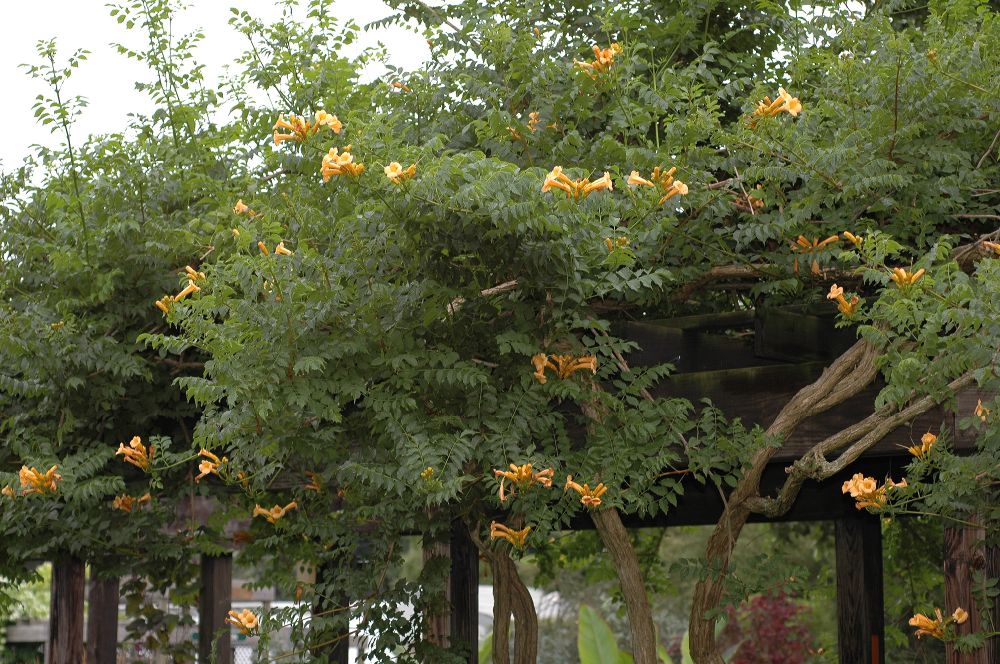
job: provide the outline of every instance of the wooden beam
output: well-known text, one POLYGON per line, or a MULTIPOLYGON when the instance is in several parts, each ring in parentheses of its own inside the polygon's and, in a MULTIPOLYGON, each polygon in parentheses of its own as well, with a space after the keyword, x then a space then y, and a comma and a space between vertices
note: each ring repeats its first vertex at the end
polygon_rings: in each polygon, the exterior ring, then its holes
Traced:
POLYGON ((836 520, 836 551, 839 660, 841 664, 885 664, 884 630, 884 611, 881 525, 878 517, 862 512, 836 520))
POLYGON ((76 557, 67 555, 53 561, 50 604, 48 651, 50 664, 82 664, 84 660, 84 614, 85 570, 83 561, 76 557))
POLYGON ((118 578, 101 579, 96 575, 92 565, 89 585, 87 621, 86 660, 87 664, 115 664, 117 660, 118 610, 120 592, 118 578))
MULTIPOLYGON (((987 547, 984 542, 985 532, 982 528, 959 526, 945 528, 944 537, 945 613, 950 615, 956 608, 961 607, 969 613, 969 619, 965 624, 956 626, 957 633, 962 635, 985 629, 992 629, 991 625, 983 625, 980 618, 980 607, 976 600, 977 592, 984 596, 986 588, 975 583, 975 576, 978 571, 987 578, 996 576, 1000 556, 996 547, 987 547)), ((959 653, 950 645, 946 645, 946 664, 993 664, 1000 660, 1000 645, 995 637, 987 640, 983 647, 971 652, 959 653)), ((995 604, 990 609, 993 613, 994 625, 997 617, 995 604)))
POLYGON ((451 558, 450 591, 451 617, 451 638, 454 645, 467 651, 466 662, 470 664, 478 664, 478 623, 479 617, 478 596, 479 574, 479 553, 471 539, 466 524, 460 520, 455 520, 452 525, 450 548, 451 558))
POLYGON ((233 651, 231 643, 230 626, 225 621, 231 606, 232 580, 232 554, 216 556, 203 555, 201 559, 201 582, 199 602, 199 661, 220 664, 233 664, 233 651))

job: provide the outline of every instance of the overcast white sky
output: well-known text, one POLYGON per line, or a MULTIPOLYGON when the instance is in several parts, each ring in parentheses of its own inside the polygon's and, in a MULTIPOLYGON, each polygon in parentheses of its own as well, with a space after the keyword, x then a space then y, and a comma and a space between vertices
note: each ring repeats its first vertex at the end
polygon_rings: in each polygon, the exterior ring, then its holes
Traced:
MULTIPOLYGON (((114 42, 132 43, 135 39, 110 16, 105 0, 0 0, 3 16, 0 29, 0 88, 3 92, 0 108, 0 125, 6 128, 0 143, 0 169, 8 170, 20 164, 32 144, 57 145, 60 140, 34 121, 31 108, 36 95, 44 91, 44 84, 29 78, 19 64, 35 61, 35 43, 41 39, 56 38, 61 60, 80 47, 91 51, 88 61, 82 64, 67 84, 66 95, 85 95, 89 102, 74 131, 80 136, 111 131, 123 124, 129 111, 150 109, 144 96, 133 89, 135 80, 149 80, 141 65, 118 54, 110 44, 114 42)), ((214 81, 245 48, 245 38, 228 25, 231 7, 237 7, 265 20, 277 19, 281 12, 273 0, 187 0, 188 8, 181 16, 175 35, 201 28, 205 35, 198 52, 199 61, 206 65, 206 81, 214 81)), ((363 33, 358 48, 381 41, 387 45, 393 65, 412 68, 428 57, 428 48, 422 37, 401 28, 363 33)), ((361 25, 387 15, 390 11, 381 0, 334 0, 333 11, 339 17, 352 18, 361 25)))

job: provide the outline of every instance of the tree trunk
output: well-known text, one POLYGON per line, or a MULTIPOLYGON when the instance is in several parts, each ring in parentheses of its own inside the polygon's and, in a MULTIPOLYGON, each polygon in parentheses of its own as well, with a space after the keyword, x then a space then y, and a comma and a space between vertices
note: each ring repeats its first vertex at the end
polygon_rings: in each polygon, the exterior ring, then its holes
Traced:
POLYGON ((85 570, 83 561, 75 557, 66 556, 53 560, 50 605, 48 651, 50 664, 83 664, 85 655, 84 644, 84 612, 85 570))
MULTIPOLYGON (((990 624, 983 625, 980 616, 981 607, 976 601, 976 593, 984 591, 984 587, 977 588, 973 578, 976 573, 984 574, 986 578, 996 577, 1000 557, 995 547, 986 547, 984 542, 985 532, 982 528, 958 526, 946 528, 944 534, 945 614, 949 615, 957 608, 964 608, 970 616, 965 624, 956 626, 957 634, 962 635, 985 629, 994 629, 990 624)), ((946 646, 946 664, 992 664, 999 661, 1000 651, 996 636, 987 640, 982 648, 966 653, 957 652, 950 644, 946 646)), ((989 608, 993 613, 994 626, 998 617, 995 605, 989 608)))
POLYGON ((103 579, 97 577, 92 566, 91 571, 92 578, 89 583, 86 653, 86 664, 115 664, 117 659, 119 584, 119 578, 103 579))
POLYGON ((641 570, 637 556, 618 512, 615 508, 591 511, 591 515, 601 539, 609 553, 616 569, 625 601, 630 623, 632 642, 632 653, 635 664, 657 664, 655 631, 648 599, 641 570))

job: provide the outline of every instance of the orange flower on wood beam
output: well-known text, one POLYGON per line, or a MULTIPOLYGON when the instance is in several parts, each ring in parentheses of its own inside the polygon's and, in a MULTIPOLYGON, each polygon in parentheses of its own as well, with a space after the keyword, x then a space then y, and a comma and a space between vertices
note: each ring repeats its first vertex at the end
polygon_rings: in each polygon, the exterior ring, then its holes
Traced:
POLYGON ((927 432, 922 436, 920 445, 911 446, 906 449, 915 457, 919 459, 923 459, 927 457, 937 440, 937 436, 930 432, 927 432))
POLYGON ((322 493, 322 488, 321 479, 318 473, 310 471, 306 471, 305 474, 309 482, 303 487, 307 490, 313 491, 317 493, 322 493))
POLYGON ((975 408, 974 413, 975 416, 980 419, 981 422, 985 423, 990 415, 991 414, 991 410, 983 405, 981 399, 979 399, 975 408))

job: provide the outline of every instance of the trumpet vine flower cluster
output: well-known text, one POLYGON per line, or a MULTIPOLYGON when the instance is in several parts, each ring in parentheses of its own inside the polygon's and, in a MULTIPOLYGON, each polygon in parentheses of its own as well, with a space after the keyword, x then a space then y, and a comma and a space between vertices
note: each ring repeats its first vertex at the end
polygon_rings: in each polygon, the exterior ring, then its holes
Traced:
POLYGON ((577 200, 586 199, 592 192, 603 190, 613 191, 613 184, 609 172, 605 172, 603 176, 593 181, 587 178, 572 180, 564 173, 561 166, 556 166, 546 175, 541 191, 545 193, 555 188, 564 191, 568 197, 577 200))
POLYGON ((660 167, 654 167, 649 179, 642 178, 636 169, 632 171, 627 181, 629 186, 646 186, 659 188, 662 194, 657 204, 661 205, 677 195, 686 195, 690 189, 683 181, 675 180, 673 176, 678 168, 674 167, 662 172, 660 167))
MULTIPOLYGON (((294 255, 292 251, 286 248, 283 241, 281 241, 276 246, 273 253, 277 255, 289 256, 294 255)), ((259 241, 257 246, 261 253, 266 256, 271 254, 266 245, 263 241, 259 241)))
POLYGON ((343 126, 336 115, 332 115, 323 110, 316 111, 314 123, 305 118, 289 113, 286 118, 283 114, 279 116, 273 127, 273 139, 275 145, 279 145, 283 142, 288 141, 302 142, 312 135, 318 133, 323 126, 329 127, 334 133, 341 133, 343 126), (279 129, 284 129, 291 133, 279 133, 279 129))
POLYGON ((909 625, 916 628, 915 635, 919 640, 924 634, 940 640, 944 640, 947 627, 952 624, 963 624, 968 620, 969 614, 963 608, 958 607, 949 618, 944 617, 940 609, 935 608, 935 613, 936 617, 932 619, 927 616, 919 613, 910 618, 908 622, 909 625))
POLYGON ((629 245, 629 239, 624 236, 619 236, 614 238, 608 237, 604 238, 605 245, 610 253, 616 249, 623 248, 629 245))
POLYGON ((611 43, 608 48, 602 49, 596 44, 591 47, 595 56, 592 62, 583 62, 574 60, 574 65, 579 68, 592 79, 596 80, 599 74, 605 73, 609 71, 614 63, 616 55, 622 52, 622 47, 617 43, 611 43))
POLYGON ((112 507, 127 513, 131 513, 134 509, 138 509, 143 504, 151 501, 151 496, 148 492, 137 498, 127 494, 116 496, 112 502, 112 507))
POLYGON ((773 101, 766 95, 757 105, 751 116, 749 124, 750 128, 755 128, 759 119, 763 117, 773 117, 783 112, 787 112, 791 116, 796 117, 802 110, 802 106, 800 100, 787 93, 784 88, 779 88, 778 97, 773 101))
POLYGON ((120 443, 116 455, 123 455, 125 461, 135 466, 144 472, 148 472, 155 452, 155 446, 151 445, 147 449, 139 436, 134 436, 129 442, 127 448, 124 443, 120 443))
MULTIPOLYGON (((797 239, 792 244, 792 250, 799 254, 813 255, 817 253, 827 246, 840 240, 839 235, 833 235, 823 240, 814 237, 810 242, 804 235, 799 235, 797 239)), ((814 257, 811 263, 811 273, 815 275, 821 274, 818 259, 814 257)), ((799 265, 799 260, 797 255, 793 262, 793 272, 798 275, 799 265)))
POLYGON ((365 167, 363 163, 355 162, 353 155, 350 153, 352 145, 345 146, 342 152, 335 147, 331 148, 326 156, 324 156, 321 163, 321 173, 324 183, 328 182, 333 176, 345 175, 353 177, 359 177, 364 171, 365 167))
POLYGON ((233 208, 233 212, 237 215, 241 215, 246 214, 248 217, 253 218, 257 216, 257 212, 252 209, 243 202, 242 199, 239 199, 233 208))
POLYGON ((911 446, 907 448, 910 454, 919 459, 923 459, 927 457, 937 440, 937 436, 930 432, 927 432, 922 436, 920 445, 911 446))
POLYGON ((503 524, 493 521, 490 525, 490 540, 505 539, 513 546, 519 550, 523 550, 526 544, 526 539, 532 529, 529 525, 520 530, 515 530, 503 524))
POLYGON ((547 488, 551 487, 554 472, 552 468, 534 472, 532 464, 528 463, 518 466, 511 462, 509 471, 494 469, 494 476, 500 479, 499 490, 499 500, 504 503, 508 497, 514 497, 514 487, 523 491, 527 489, 533 484, 539 484, 547 488), (508 479, 513 485, 509 493, 505 491, 505 483, 508 479))
POLYGON ((925 273, 925 269, 921 268, 915 272, 909 272, 905 269, 896 267, 891 269, 890 280, 894 282, 899 288, 903 288, 911 286, 917 282, 925 273))
POLYGON ((243 636, 250 636, 259 628, 260 624, 258 616, 249 609, 245 609, 239 612, 232 610, 229 611, 225 622, 230 624, 237 628, 243 636))
POLYGON ((219 471, 221 467, 228 463, 228 458, 224 457, 220 458, 213 453, 203 448, 199 451, 199 456, 204 459, 198 465, 199 473, 195 478, 195 482, 198 482, 205 477, 211 474, 220 476, 219 471))
POLYGON ((581 496, 580 500, 581 504, 590 509, 594 509, 600 506, 602 502, 601 497, 607 492, 607 487, 602 483, 597 484, 592 490, 587 483, 581 485, 573 481, 571 474, 567 478, 564 488, 564 492, 571 489, 577 492, 581 496))
POLYGON ((286 513, 299 507, 296 502, 292 501, 283 507, 275 504, 271 509, 262 508, 258 503, 253 510, 252 517, 263 516, 269 523, 274 524, 280 519, 284 517, 286 513))
MULTIPOLYGON (((44 473, 35 468, 22 465, 18 475, 21 487, 20 492, 22 496, 33 494, 55 494, 58 489, 58 482, 62 481, 62 476, 57 473, 58 465, 53 465, 44 473)), ((15 491, 11 486, 7 485, 0 490, 0 494, 11 498, 15 497, 15 491)))
POLYGON ((201 290, 201 288, 194 281, 206 279, 204 273, 196 271, 188 265, 185 269, 188 279, 188 283, 180 292, 173 296, 167 295, 155 302, 155 306, 165 314, 169 313, 172 305, 183 300, 188 296, 201 290))
POLYGON ((838 309, 844 316, 849 317, 853 315, 860 300, 858 296, 852 296, 849 302, 844 296, 844 289, 836 284, 833 284, 827 296, 827 299, 835 300, 838 305, 838 309))
POLYGON ((851 495, 856 501, 857 510, 868 508, 880 509, 885 507, 887 503, 887 489, 904 488, 908 486, 906 479, 898 483, 888 479, 883 486, 877 487, 877 481, 872 477, 866 477, 860 473, 855 473, 850 480, 844 482, 842 486, 842 493, 851 495))
POLYGON ((559 379, 568 379, 575 371, 589 370, 596 375, 597 361, 596 356, 588 355, 584 356, 562 355, 547 355, 542 352, 533 356, 532 360, 535 370, 533 377, 541 384, 545 384, 548 379, 546 373, 546 369, 553 370, 559 379))
POLYGON ((404 170, 402 166, 399 162, 391 162, 388 166, 384 167, 384 173, 389 180, 395 184, 399 184, 412 178, 416 172, 416 165, 412 164, 404 170))

